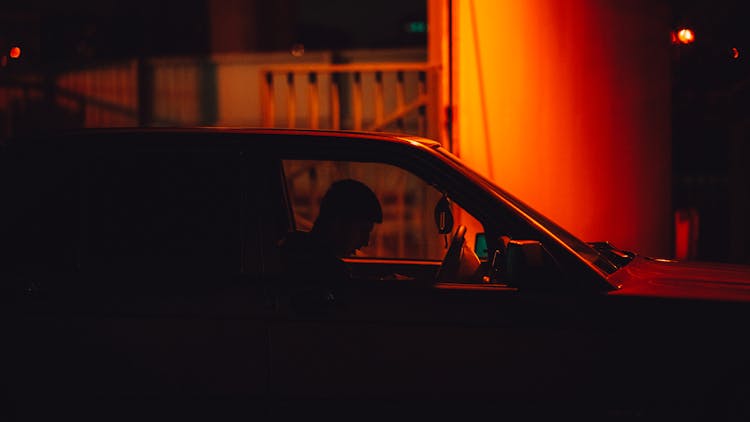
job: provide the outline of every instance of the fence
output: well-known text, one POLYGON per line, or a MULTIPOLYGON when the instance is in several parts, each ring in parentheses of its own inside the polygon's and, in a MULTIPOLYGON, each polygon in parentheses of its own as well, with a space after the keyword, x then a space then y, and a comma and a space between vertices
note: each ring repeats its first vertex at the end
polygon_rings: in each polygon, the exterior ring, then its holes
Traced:
POLYGON ((27 74, 21 79, 0 73, 0 138, 40 128, 151 126, 253 126, 397 131, 437 138, 439 134, 436 104, 436 84, 440 68, 424 63, 423 50, 357 50, 333 53, 326 51, 307 53, 301 58, 292 57, 287 53, 254 53, 195 58, 156 58, 104 63, 42 75, 27 74), (372 61, 363 63, 330 64, 334 61, 372 61))
POLYGON ((437 119, 427 118, 436 115, 437 100, 433 86, 437 82, 439 67, 421 63, 363 63, 359 64, 336 64, 273 66, 262 67, 260 71, 263 125, 269 127, 348 129, 375 131, 395 131, 412 133, 424 136, 437 137, 439 129, 437 119), (300 109, 307 112, 300 119, 300 109))

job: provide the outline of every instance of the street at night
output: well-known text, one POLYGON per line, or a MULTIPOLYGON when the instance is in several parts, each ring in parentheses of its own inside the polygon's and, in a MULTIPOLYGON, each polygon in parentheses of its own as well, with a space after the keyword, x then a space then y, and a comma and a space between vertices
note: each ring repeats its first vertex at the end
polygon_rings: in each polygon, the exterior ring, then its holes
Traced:
POLYGON ((0 336, 0 420, 159 420, 420 419, 424 418, 542 420, 553 418, 625 421, 750 421, 750 345, 745 334, 750 315, 750 119, 750 42, 739 1, 613 0, 387 0, 375 2, 277 0, 75 0, 67 2, 28 0, 0 9, 0 336))

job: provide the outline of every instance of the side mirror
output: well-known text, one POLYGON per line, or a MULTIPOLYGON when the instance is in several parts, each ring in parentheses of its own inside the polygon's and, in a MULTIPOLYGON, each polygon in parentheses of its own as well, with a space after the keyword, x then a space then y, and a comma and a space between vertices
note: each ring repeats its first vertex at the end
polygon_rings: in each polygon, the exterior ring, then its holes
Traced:
POLYGON ((510 240, 505 251, 505 259, 504 278, 512 285, 522 290, 549 290, 560 284, 560 280, 554 279, 557 274, 555 261, 540 241, 532 240, 510 240))
POLYGON ((454 220, 449 201, 447 196, 443 195, 436 205, 434 211, 435 222, 440 234, 450 234, 453 229, 454 220))

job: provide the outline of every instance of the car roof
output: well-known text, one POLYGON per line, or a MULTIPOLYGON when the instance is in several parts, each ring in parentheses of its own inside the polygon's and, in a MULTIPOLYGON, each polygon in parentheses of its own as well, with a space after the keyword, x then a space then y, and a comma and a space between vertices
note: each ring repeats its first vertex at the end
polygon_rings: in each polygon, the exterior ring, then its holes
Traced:
POLYGON ((221 127, 125 127, 121 128, 93 128, 81 129, 30 136, 36 138, 50 138, 77 136, 92 136, 98 134, 123 135, 132 134, 219 134, 254 135, 266 135, 284 137, 319 137, 349 139, 363 139, 394 143, 418 145, 430 148, 436 148, 441 146, 440 142, 417 136, 400 133, 340 130, 287 129, 283 128, 221 127))

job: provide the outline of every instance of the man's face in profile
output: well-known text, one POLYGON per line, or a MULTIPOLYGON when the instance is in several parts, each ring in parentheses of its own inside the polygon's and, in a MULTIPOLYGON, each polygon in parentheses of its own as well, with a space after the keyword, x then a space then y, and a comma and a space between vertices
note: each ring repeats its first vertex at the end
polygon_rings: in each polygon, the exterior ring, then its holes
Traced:
POLYGON ((371 233, 374 227, 373 221, 354 219, 352 220, 341 220, 339 223, 339 233, 337 245, 337 254, 342 257, 352 255, 360 248, 368 246, 371 233))

